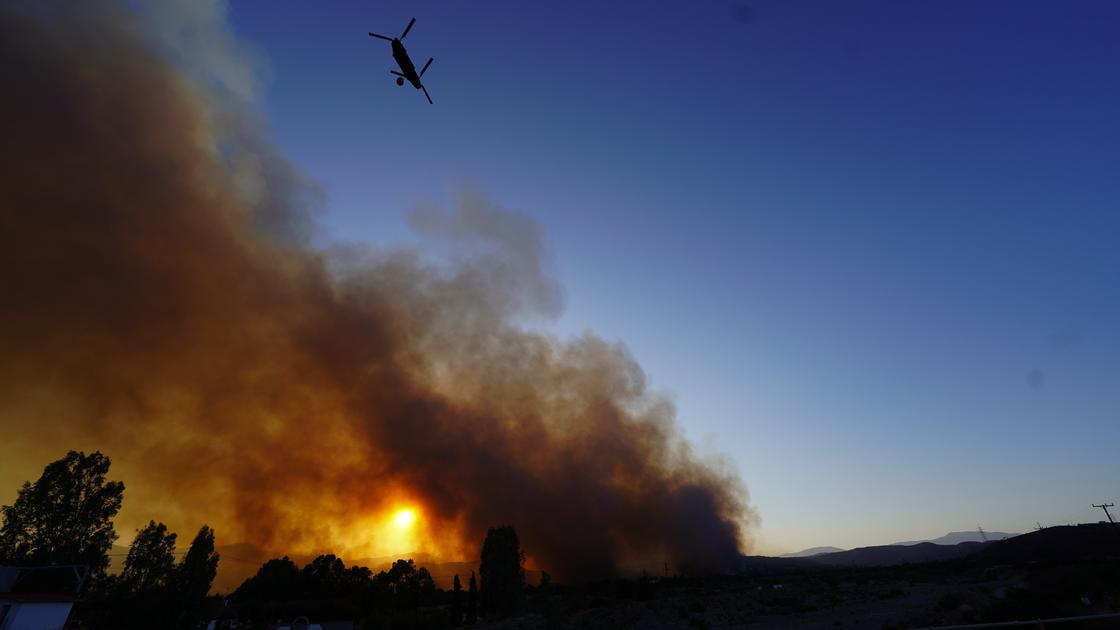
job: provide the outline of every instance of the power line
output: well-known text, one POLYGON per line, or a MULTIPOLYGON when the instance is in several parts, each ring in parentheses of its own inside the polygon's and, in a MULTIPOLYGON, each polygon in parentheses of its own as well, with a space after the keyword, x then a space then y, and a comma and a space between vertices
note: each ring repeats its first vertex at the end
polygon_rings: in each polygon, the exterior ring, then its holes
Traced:
MULTIPOLYGON (((220 558, 246 563, 263 563, 264 561, 256 559, 250 559, 242 558, 218 551, 220 558)), ((110 553, 106 555, 111 558, 126 558, 128 554, 126 553, 110 553)), ((171 553, 175 556, 185 556, 188 551, 175 551, 171 553)))
POLYGON ((1109 508, 1113 507, 1113 503, 1101 503, 1099 507, 1097 503, 1093 503, 1093 508, 1099 508, 1104 510, 1104 516, 1109 517, 1109 522, 1117 522, 1112 520, 1112 516, 1109 512, 1109 508))

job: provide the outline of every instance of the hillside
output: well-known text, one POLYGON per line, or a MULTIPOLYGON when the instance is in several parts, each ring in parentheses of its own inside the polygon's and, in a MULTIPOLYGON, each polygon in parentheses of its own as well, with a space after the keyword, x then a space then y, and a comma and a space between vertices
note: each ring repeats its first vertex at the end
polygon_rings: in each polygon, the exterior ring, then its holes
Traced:
POLYGON ((1063 560, 1091 556, 1096 557, 1120 555, 1120 524, 1099 523, 1068 526, 1053 526, 1005 540, 992 543, 975 555, 975 559, 983 561, 1006 561, 1056 559, 1063 560))

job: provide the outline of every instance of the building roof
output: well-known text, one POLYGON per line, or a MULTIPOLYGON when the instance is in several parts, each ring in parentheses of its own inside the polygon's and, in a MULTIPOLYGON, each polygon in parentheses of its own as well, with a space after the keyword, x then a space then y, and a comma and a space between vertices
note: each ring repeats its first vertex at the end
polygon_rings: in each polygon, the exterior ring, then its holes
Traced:
POLYGON ((58 596, 77 597, 89 574, 89 565, 53 565, 19 566, 1 565, 0 570, 0 593, 13 594, 58 594, 58 596))
POLYGON ((0 602, 35 603, 72 603, 77 602, 80 598, 75 594, 57 593, 15 592, 0 592, 0 602))

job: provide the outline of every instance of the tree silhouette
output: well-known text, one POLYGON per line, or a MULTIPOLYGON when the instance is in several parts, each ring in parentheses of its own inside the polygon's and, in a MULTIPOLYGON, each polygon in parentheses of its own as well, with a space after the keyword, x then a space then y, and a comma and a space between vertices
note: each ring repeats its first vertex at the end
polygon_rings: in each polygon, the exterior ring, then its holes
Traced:
POLYGON ((231 595, 231 599, 235 601, 246 601, 250 600, 265 601, 280 601, 293 600, 302 596, 302 574, 295 564, 285 555, 283 558, 269 560, 263 564, 255 575, 245 580, 231 595))
POLYGON ((343 561, 332 554, 319 555, 301 570, 305 589, 311 597, 327 597, 337 594, 341 589, 346 579, 346 569, 343 561))
POLYGON ((455 574, 453 580, 452 598, 450 610, 450 624, 453 626, 458 626, 462 623, 463 619, 462 586, 458 574, 455 574))
POLYGON ((130 546, 120 577, 121 587, 133 592, 147 592, 164 586, 172 575, 175 565, 174 555, 176 540, 176 534, 167 531, 166 525, 152 521, 145 527, 139 531, 130 546))
POLYGON ((362 566, 351 566, 345 572, 342 578, 341 586, 344 592, 347 596, 356 598, 361 596, 370 584, 373 576, 372 572, 368 567, 362 566))
POLYGON ((117 536, 111 521, 119 510, 123 499, 124 483, 105 479, 111 463, 109 458, 96 451, 88 455, 82 452, 70 451, 65 457, 47 465, 36 483, 24 482, 13 505, 1 507, 3 523, 0 527, 0 560, 14 564, 88 564, 93 575, 102 576, 109 563, 108 553, 117 536))
POLYGON ((467 604, 466 621, 469 624, 474 624, 477 620, 477 590, 475 573, 472 571, 469 583, 469 587, 467 604))
POLYGON ((405 588, 413 580, 416 573, 416 569, 413 559, 406 560, 401 559, 393 562, 388 572, 383 572, 378 576, 383 581, 394 586, 395 590, 399 591, 405 588))
POLYGON ((176 576, 175 551, 176 534, 168 532, 166 525, 151 520, 148 525, 138 531, 131 544, 121 573, 116 576, 106 576, 103 585, 107 603, 103 618, 95 626, 127 630, 145 630, 151 627, 154 619, 173 626, 182 613, 177 593, 172 590, 176 576))
POLYGON ((523 554, 520 548, 518 537, 513 527, 508 525, 489 529, 482 547, 479 572, 482 607, 485 612, 505 614, 510 612, 517 606, 523 587, 524 578, 523 563, 523 554))
POLYGON ((376 577, 377 584, 395 596, 397 606, 414 607, 424 600, 430 599, 436 591, 434 580, 428 570, 423 567, 417 568, 412 559, 406 560, 402 559, 394 562, 388 572, 382 571, 376 577))
POLYGON ((214 581, 220 557, 214 550, 214 532, 210 527, 203 525, 194 539, 182 561, 175 569, 170 584, 179 609, 178 623, 179 627, 192 627, 199 617, 200 607, 214 581))

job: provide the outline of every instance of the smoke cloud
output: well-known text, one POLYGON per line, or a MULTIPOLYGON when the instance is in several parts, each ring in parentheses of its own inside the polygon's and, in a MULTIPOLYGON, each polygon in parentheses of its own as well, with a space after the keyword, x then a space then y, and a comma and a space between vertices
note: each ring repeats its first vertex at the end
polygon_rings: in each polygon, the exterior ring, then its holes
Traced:
POLYGON ((183 533, 209 522, 225 542, 245 541, 281 553, 334 551, 351 558, 418 550, 448 559, 475 558, 487 526, 514 524, 531 563, 567 580, 615 575, 628 567, 659 567, 665 559, 685 570, 717 570, 746 546, 754 516, 744 486, 728 466, 693 453, 675 425, 672 403, 648 391, 642 371, 623 347, 589 335, 562 341, 524 329, 519 317, 559 313, 563 294, 549 274, 545 241, 534 223, 503 210, 477 192, 463 191, 453 209, 425 208, 412 216, 416 229, 453 255, 439 265, 417 250, 311 246, 322 194, 269 143, 252 109, 259 92, 259 61, 229 33, 219 3, 162 4, 158 18, 126 3, 14 3, 0 5, 0 421, 0 481, 11 491, 69 449, 101 450, 114 459, 113 477, 127 483, 119 532, 156 517, 183 533), (395 530, 391 515, 405 505, 419 514, 414 530, 395 530))

